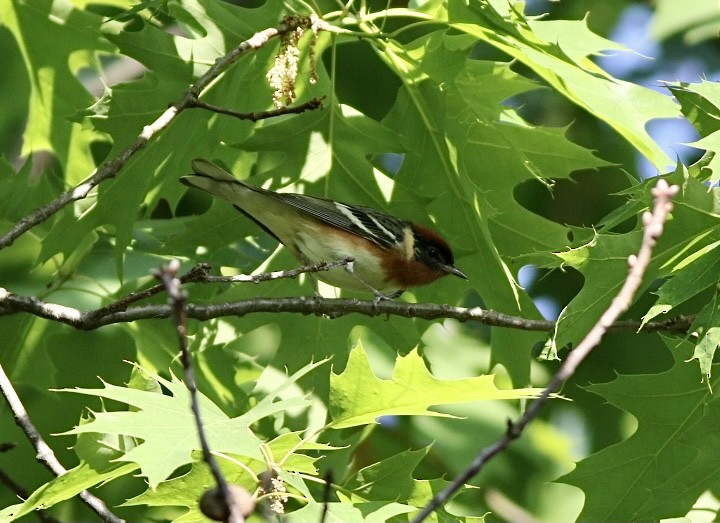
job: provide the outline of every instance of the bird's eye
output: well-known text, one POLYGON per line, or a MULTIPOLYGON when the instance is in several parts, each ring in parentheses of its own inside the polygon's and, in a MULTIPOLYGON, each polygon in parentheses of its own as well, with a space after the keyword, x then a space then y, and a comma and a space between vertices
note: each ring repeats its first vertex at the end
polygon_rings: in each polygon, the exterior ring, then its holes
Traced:
POLYGON ((436 247, 432 246, 428 248, 428 254, 430 258, 438 260, 441 258, 439 250, 436 247))

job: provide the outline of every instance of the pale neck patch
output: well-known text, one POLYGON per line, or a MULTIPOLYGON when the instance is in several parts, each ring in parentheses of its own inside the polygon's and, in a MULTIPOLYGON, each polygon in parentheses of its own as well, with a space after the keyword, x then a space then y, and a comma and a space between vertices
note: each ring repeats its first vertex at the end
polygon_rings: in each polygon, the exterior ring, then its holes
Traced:
POLYGON ((403 233, 404 239, 403 244, 404 248, 405 258, 408 262, 414 258, 415 239, 414 236, 414 232, 410 226, 403 227, 403 233))

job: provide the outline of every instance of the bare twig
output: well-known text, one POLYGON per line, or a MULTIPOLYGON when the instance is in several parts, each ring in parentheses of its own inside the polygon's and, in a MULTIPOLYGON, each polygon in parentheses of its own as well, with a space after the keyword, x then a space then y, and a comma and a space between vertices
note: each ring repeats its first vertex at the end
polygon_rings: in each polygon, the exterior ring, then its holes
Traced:
POLYGON ((241 43, 227 54, 217 59, 207 72, 198 79, 183 96, 180 100, 171 106, 153 122, 145 127, 135 141, 116 156, 98 167, 87 180, 62 194, 47 204, 37 209, 17 223, 0 238, 0 250, 11 245, 17 238, 36 225, 43 222, 69 204, 87 197, 91 190, 99 184, 116 176, 129 159, 145 147, 148 142, 160 133, 184 110, 195 106, 204 90, 221 74, 240 58, 249 52, 261 48, 272 38, 293 31, 302 24, 311 24, 309 17, 286 17, 278 27, 266 29, 255 34, 247 40, 241 43))
POLYGON ((203 454, 203 458, 210 468, 228 513, 226 521, 230 523, 243 523, 245 519, 235 501, 214 457, 211 452, 206 436, 199 409, 199 404, 197 396, 197 389, 191 355, 187 344, 186 313, 186 296, 182 289, 180 279, 176 277, 180 266, 178 260, 174 260, 154 274, 167 289, 177 331, 186 385, 190 393, 192 409, 203 454))
POLYGON ((316 110, 322 108, 325 97, 321 96, 312 99, 306 102, 296 106, 263 111, 249 112, 239 112, 223 107, 207 103, 201 100, 197 99, 193 102, 191 106, 234 117, 243 120, 247 120, 255 122, 260 120, 272 118, 283 115, 294 114, 300 114, 307 111, 316 110))
POLYGON ((651 260, 652 250, 663 231, 665 220, 673 208, 672 199, 679 191, 679 186, 669 186, 664 179, 660 179, 652 191, 654 200, 653 211, 643 213, 644 232, 642 244, 637 255, 631 255, 628 259, 629 273, 621 289, 606 311, 574 350, 570 352, 539 398, 533 402, 516 422, 508 421, 507 431, 497 442, 483 449, 468 468, 464 471, 445 489, 434 497, 410 523, 420 523, 436 509, 446 503, 466 482, 479 473, 492 458, 502 452, 516 439, 520 437, 527 426, 536 416, 552 394, 558 391, 561 387, 574 373, 581 363, 600 342, 602 338, 618 317, 628 310, 638 289, 641 285, 643 276, 651 260))
MULTIPOLYGON (((151 297, 166 289, 163 284, 157 284, 145 290, 129 294, 121 299, 106 306, 90 311, 92 316, 97 317, 101 317, 118 311, 125 310, 132 304, 151 297)), ((201 281, 209 275, 210 265, 201 262, 179 278, 182 284, 197 281, 201 281)))
MULTIPOLYGON (((291 270, 260 273, 252 275, 218 276, 210 275, 211 265, 201 262, 179 278, 182 284, 191 283, 256 283, 285 278, 293 279, 302 274, 327 271, 340 266, 345 266, 352 262, 354 258, 347 258, 334 262, 321 262, 311 265, 305 265, 291 270)), ((163 284, 159 284, 143 291, 132 293, 111 304, 89 312, 92 317, 99 318, 115 312, 125 310, 132 304, 157 294, 166 289, 163 284)))
MULTIPOLYGON (((0 390, 5 398, 15 418, 17 424, 25 434, 27 438, 36 450, 36 459, 44 465, 56 476, 62 476, 68 471, 58 460, 51 448, 47 444, 31 420, 2 366, 0 364, 0 390)), ((110 511, 103 501, 84 489, 79 495, 82 500, 107 523, 124 523, 123 519, 119 518, 110 511)))
POLYGON ((329 262, 322 261, 318 263, 310 265, 305 265, 289 270, 268 272, 251 275, 221 276, 208 276, 197 280, 198 283, 260 283, 266 281, 281 279, 293 279, 302 274, 309 273, 324 272, 342 266, 347 266, 355 260, 351 257, 347 257, 340 260, 329 262))

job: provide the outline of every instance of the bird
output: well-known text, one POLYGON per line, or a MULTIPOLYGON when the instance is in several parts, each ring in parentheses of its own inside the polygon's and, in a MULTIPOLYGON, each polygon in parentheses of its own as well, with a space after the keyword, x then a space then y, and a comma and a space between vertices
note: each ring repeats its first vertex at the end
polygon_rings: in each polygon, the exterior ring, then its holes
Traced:
POLYGON ((368 207, 343 203, 323 198, 294 193, 279 193, 245 183, 209 160, 198 158, 191 162, 194 174, 180 177, 182 184, 202 190, 227 201, 290 250, 301 263, 310 264, 350 259, 349 264, 314 274, 317 278, 333 286, 354 291, 372 291, 377 298, 395 298, 409 288, 429 284, 448 274, 467 279, 466 274, 455 266, 453 253, 447 242, 438 234, 429 228, 368 207))

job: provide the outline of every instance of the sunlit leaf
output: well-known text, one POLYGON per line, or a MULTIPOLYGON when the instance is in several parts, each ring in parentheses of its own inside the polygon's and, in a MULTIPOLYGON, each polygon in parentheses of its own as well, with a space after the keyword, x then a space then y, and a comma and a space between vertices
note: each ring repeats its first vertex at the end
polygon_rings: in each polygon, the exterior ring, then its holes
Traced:
POLYGON ((374 423, 382 416, 413 415, 450 416, 439 412, 427 410, 433 406, 484 400, 515 399, 525 399, 539 396, 542 390, 533 388, 502 390, 495 388, 493 375, 451 380, 439 380, 430 374, 421 357, 415 349, 404 357, 398 357, 392 379, 388 380, 379 379, 373 374, 364 350, 360 344, 352 350, 346 369, 340 374, 332 374, 330 408, 332 419, 331 427, 337 429, 374 423))

